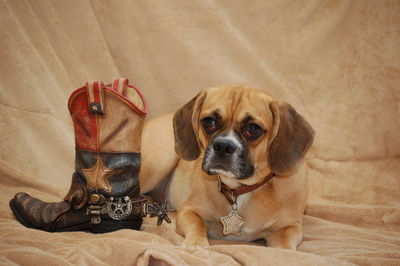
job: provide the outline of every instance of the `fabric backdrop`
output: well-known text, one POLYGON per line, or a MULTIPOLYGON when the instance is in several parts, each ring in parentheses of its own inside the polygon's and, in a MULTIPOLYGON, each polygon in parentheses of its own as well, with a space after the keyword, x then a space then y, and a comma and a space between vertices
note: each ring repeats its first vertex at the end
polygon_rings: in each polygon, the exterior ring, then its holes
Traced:
POLYGON ((0 264, 63 264, 132 265, 161 264, 232 265, 236 264, 253 265, 327 264, 400 265, 400 10, 400 1, 339 1, 286 1, 281 0, 261 1, 183 1, 92 1, 0 0, 0 264), (265 89, 273 95, 289 102, 311 123, 316 132, 315 142, 305 162, 309 170, 309 201, 304 222, 304 241, 295 252, 252 245, 245 243, 232 245, 216 241, 207 249, 180 248, 182 237, 175 233, 173 224, 156 228, 154 220, 146 221, 142 231, 125 230, 101 235, 94 235, 82 232, 66 233, 48 233, 25 228, 15 220, 7 204, 16 192, 25 191, 46 201, 59 201, 67 192, 74 166, 74 140, 73 127, 67 108, 69 94, 88 80, 102 80, 109 83, 113 77, 126 77, 143 91, 150 108, 149 118, 173 111, 193 97, 199 90, 220 84, 241 82, 265 89))

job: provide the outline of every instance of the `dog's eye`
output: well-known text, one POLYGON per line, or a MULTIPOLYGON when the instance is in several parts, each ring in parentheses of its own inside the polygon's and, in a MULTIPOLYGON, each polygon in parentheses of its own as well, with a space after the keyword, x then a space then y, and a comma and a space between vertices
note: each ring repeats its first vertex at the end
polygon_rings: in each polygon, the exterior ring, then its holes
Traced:
POLYGON ((205 117, 202 121, 202 123, 203 127, 208 134, 212 134, 217 128, 217 122, 214 118, 210 117, 205 117))
POLYGON ((250 124, 245 125, 242 130, 242 134, 250 141, 256 140, 258 138, 265 132, 259 125, 252 123, 248 123, 250 124))

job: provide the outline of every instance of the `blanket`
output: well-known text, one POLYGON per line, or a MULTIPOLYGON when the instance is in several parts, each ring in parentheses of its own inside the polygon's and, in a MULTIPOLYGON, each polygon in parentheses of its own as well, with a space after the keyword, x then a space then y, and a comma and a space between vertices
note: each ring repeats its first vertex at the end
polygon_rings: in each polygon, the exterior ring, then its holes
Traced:
POLYGON ((267 265, 400 265, 400 43, 400 2, 395 0, 365 1, 316 0, 302 1, 273 0, 269 1, 235 1, 221 0, 199 1, 107 1, 85 0, 61 1, 46 0, 0 0, 0 265, 267 265), (74 166, 74 141, 73 126, 67 108, 69 94, 88 80, 111 81, 113 77, 126 77, 142 91, 149 105, 149 118, 174 111, 203 89, 221 84, 241 82, 264 89, 276 97, 291 103, 310 123, 316 131, 315 141, 305 161, 308 171, 309 198, 304 219, 303 242, 296 251, 269 248, 260 243, 232 242, 213 240, 208 248, 181 248, 183 238, 175 232, 174 214, 172 223, 157 227, 153 219, 146 219, 140 231, 124 230, 103 234, 93 234, 82 232, 50 233, 26 228, 15 220, 7 202, 20 190, 46 201, 60 201, 68 190, 74 166))

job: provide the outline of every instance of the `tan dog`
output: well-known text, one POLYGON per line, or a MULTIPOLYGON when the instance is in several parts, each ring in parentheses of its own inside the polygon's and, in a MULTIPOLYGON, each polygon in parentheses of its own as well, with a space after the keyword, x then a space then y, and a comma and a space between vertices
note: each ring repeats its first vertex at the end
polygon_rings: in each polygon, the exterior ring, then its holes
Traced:
POLYGON ((142 142, 142 166, 140 176, 141 190, 145 193, 160 185, 170 175, 170 183, 166 190, 168 199, 178 212, 176 224, 177 232, 185 237, 183 246, 209 246, 208 238, 252 241, 263 237, 270 247, 294 249, 302 242, 302 219, 307 196, 306 181, 306 174, 301 162, 313 140, 314 132, 310 125, 287 103, 275 100, 263 90, 253 89, 241 84, 210 89, 203 91, 177 111, 174 115, 166 115, 148 122, 145 126, 142 142), (235 197, 231 188, 244 193, 235 197), (221 185, 224 189, 225 194, 220 191, 221 185))

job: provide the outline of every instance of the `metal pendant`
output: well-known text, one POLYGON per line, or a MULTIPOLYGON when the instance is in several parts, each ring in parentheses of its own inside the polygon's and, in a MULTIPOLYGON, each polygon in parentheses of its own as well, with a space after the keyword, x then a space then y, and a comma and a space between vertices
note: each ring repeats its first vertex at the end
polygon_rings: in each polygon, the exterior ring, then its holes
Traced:
POLYGON ((107 213, 112 219, 117 220, 122 220, 126 218, 131 214, 132 210, 132 203, 129 197, 125 196, 124 198, 118 198, 118 200, 115 200, 112 196, 106 203, 106 211, 107 213))
POLYGON ((237 212, 237 208, 236 204, 234 204, 230 213, 226 216, 221 217, 220 220, 223 226, 223 234, 226 235, 232 234, 239 235, 241 234, 241 229, 244 223, 245 223, 243 219, 237 212))

